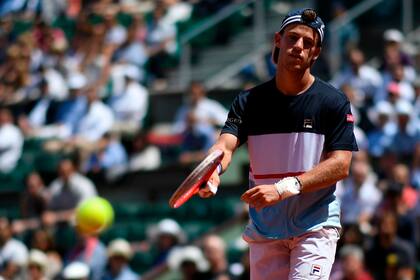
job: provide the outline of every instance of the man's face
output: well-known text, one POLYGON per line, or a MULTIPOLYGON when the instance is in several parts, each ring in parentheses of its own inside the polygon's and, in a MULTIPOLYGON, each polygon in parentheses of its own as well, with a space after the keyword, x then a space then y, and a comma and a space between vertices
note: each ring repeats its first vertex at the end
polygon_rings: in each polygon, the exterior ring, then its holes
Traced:
POLYGON ((318 45, 318 36, 315 30, 308 26, 301 24, 291 24, 285 28, 282 34, 276 32, 275 39, 275 46, 280 49, 279 55, 278 64, 290 71, 304 71, 310 67, 319 55, 321 49, 318 45))

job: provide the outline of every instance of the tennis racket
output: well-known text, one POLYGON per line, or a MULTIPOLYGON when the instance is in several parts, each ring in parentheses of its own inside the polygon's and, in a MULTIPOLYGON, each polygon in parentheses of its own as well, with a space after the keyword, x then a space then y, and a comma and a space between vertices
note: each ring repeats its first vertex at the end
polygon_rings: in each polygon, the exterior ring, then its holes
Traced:
POLYGON ((169 201, 170 207, 174 208, 178 208, 191 198, 193 195, 197 194, 201 187, 206 183, 221 161, 223 157, 224 153, 222 150, 216 150, 211 153, 196 167, 194 169, 175 191, 169 201))

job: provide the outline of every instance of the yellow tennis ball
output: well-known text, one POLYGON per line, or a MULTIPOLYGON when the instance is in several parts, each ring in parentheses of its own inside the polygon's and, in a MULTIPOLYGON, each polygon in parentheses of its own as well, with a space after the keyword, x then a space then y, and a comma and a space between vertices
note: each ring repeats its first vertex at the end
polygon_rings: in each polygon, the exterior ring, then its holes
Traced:
POLYGON ((100 233, 106 229, 112 224, 114 217, 114 212, 112 206, 109 201, 101 197, 96 196, 88 199, 84 201, 77 207, 76 212, 76 227, 79 232, 86 235, 96 235, 100 233))

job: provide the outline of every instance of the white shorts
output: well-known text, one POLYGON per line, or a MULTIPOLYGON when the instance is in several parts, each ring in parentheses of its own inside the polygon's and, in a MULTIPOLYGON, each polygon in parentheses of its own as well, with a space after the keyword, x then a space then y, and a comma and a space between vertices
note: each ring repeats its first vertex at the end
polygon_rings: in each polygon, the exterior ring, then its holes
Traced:
POLYGON ((300 279, 319 279, 328 280, 331 269, 334 262, 337 242, 339 238, 339 231, 335 228, 322 228, 322 229, 306 233, 297 237, 281 240, 254 241, 247 240, 250 248, 250 260, 251 280, 272 280, 287 279, 291 280, 300 279))

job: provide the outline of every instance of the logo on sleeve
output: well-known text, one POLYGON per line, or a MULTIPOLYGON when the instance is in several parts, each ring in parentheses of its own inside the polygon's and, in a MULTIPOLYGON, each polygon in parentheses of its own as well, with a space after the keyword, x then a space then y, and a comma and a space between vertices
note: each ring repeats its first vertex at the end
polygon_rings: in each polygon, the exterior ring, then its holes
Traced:
POLYGON ((231 117, 227 119, 228 122, 236 124, 242 124, 242 120, 238 118, 231 118, 231 117))
POLYGON ((347 114, 346 117, 347 122, 354 123, 354 118, 352 114, 347 114))
POLYGON ((319 276, 321 276, 322 272, 322 269, 320 265, 314 264, 313 264, 311 268, 311 270, 310 275, 319 276))

